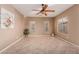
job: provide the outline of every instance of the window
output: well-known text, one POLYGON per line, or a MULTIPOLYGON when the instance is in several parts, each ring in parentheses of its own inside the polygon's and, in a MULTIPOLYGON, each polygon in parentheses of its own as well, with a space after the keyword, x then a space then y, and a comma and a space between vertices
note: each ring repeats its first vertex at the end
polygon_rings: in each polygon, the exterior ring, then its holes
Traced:
POLYGON ((58 32, 67 33, 68 33, 68 21, 67 17, 65 17, 58 20, 58 32))
POLYGON ((45 21, 44 24, 44 31, 47 32, 49 31, 49 21, 45 21))
POLYGON ((1 28, 6 29, 10 29, 14 28, 15 20, 15 15, 11 12, 3 8, 1 8, 0 20, 1 22, 1 28))
POLYGON ((30 29, 29 27, 30 31, 31 32, 35 32, 36 26, 36 22, 34 21, 30 21, 30 27, 29 25, 30 29))

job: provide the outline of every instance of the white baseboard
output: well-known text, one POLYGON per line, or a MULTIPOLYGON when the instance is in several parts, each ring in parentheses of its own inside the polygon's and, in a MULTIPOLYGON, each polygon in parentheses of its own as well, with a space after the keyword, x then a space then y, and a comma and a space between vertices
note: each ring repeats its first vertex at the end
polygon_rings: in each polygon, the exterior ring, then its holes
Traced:
POLYGON ((18 42, 25 37, 23 36, 21 37, 14 42, 9 45, 0 51, 0 53, 4 52, 6 50, 10 47, 12 46, 18 42))
MULTIPOLYGON (((10 47, 17 43, 18 42, 25 37, 23 35, 22 37, 11 44, 6 47, 0 51, 0 53, 4 52, 6 50, 10 47)), ((64 39, 60 37, 56 36, 56 38, 63 40, 63 41, 72 45, 79 48, 79 45, 77 45, 71 42, 64 39)), ((38 37, 43 36, 51 36, 49 35, 31 35, 28 37, 32 36, 33 37, 37 37, 40 36, 38 37)))
POLYGON ((73 43, 64 39, 60 37, 56 36, 56 38, 63 40, 63 41, 72 45, 78 48, 79 48, 79 45, 73 43))
POLYGON ((27 37, 40 37, 49 36, 51 35, 30 35, 27 37))

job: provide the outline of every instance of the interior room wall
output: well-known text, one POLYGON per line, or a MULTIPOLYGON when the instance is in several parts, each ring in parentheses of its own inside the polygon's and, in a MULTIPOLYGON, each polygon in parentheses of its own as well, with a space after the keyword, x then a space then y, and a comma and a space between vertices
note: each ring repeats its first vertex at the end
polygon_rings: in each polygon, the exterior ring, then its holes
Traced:
POLYGON ((0 9, 3 8, 4 8, 9 11, 13 13, 15 16, 15 25, 13 29, 4 29, 0 28, 0 50, 4 48, 18 39, 23 35, 23 31, 25 27, 25 25, 24 16, 17 11, 12 5, 6 4, 8 5, 4 4, 6 5, 3 4, 1 6, 0 4, 0 9))
POLYGON ((34 33, 32 33, 30 34, 37 35, 51 35, 53 32, 53 26, 54 22, 53 24, 53 18, 49 17, 26 17, 25 20, 27 21, 26 24, 27 26, 25 27, 29 28, 29 25, 30 21, 35 21, 36 23, 36 29, 34 33), (49 21, 49 32, 45 32, 44 29, 44 21, 49 21))
POLYGON ((79 5, 74 5, 74 6, 65 11, 61 14, 55 17, 54 19, 55 25, 55 29, 54 30, 56 35, 57 35, 65 39, 66 40, 67 40, 75 44, 79 45, 79 5), (65 17, 69 18, 68 19, 68 34, 61 33, 57 31, 57 22, 62 16, 65 17))

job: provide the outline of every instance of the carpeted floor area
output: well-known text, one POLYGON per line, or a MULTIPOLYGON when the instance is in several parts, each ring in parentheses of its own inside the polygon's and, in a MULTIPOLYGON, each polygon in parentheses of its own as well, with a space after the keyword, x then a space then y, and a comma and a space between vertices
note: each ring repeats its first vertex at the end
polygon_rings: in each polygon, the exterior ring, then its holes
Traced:
POLYGON ((6 50, 7 51, 2 52, 3 54, 7 54, 5 53, 10 54, 73 54, 77 53, 75 54, 79 53, 79 48, 76 47, 68 43, 64 42, 64 41, 54 37, 50 37, 45 36, 41 37, 30 37, 23 39, 11 47, 6 50))

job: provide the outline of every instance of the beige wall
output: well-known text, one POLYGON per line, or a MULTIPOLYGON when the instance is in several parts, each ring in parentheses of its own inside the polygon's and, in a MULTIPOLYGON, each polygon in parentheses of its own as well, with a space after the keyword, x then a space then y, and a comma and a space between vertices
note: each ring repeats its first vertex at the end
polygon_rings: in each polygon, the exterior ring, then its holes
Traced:
POLYGON ((15 14, 15 25, 14 29, 1 29, 0 27, 0 50, 1 50, 6 47, 10 44, 17 40, 17 39, 23 35, 23 31, 25 27, 26 28, 29 27, 29 23, 28 25, 29 21, 34 21, 32 20, 36 21, 36 22, 37 28, 36 26, 37 29, 35 33, 32 34, 34 34, 38 35, 36 34, 41 35, 45 35, 52 34, 53 30, 53 19, 52 18, 48 18, 47 16, 47 18, 43 17, 27 17, 24 19, 23 15, 18 12, 12 5, 7 5, 9 4, 5 5, 0 5, 0 11, 2 6, 2 8, 4 8, 9 11, 15 14), (46 33, 43 31, 43 22, 45 21, 49 21, 49 26, 50 24, 49 31, 50 32, 46 33))
POLYGON ((15 25, 14 29, 1 29, 0 27, 0 51, 2 49, 16 40, 17 40, 17 38, 21 37, 25 26, 23 25, 25 25, 24 20, 23 14, 22 16, 15 8, 14 8, 10 5, 6 4, 8 5, 0 5, 0 9, 1 7, 4 8, 9 11, 15 14, 15 25))
POLYGON ((79 45, 79 5, 76 5, 67 10, 61 14, 55 17, 54 19, 49 17, 50 18, 46 17, 47 18, 43 17, 27 17, 24 19, 23 15, 20 14, 15 8, 10 5, 0 5, 0 9, 1 7, 6 9, 15 14, 15 28, 13 29, 1 29, 0 27, 0 51, 2 49, 16 40, 18 39, 16 38, 20 38, 18 37, 22 36, 24 28, 28 28, 29 26, 29 21, 36 21, 36 29, 37 27, 36 32, 35 32, 31 34, 42 35, 46 35, 54 33, 67 40, 74 43, 79 45), (57 20, 61 18, 62 16, 65 17, 65 16, 68 17, 69 22, 68 23, 69 27, 68 25, 68 34, 63 34, 59 32, 57 32, 57 20), (49 32, 47 33, 43 31, 43 27, 44 29, 43 24, 44 21, 49 21, 50 23, 49 22, 50 27, 49 28, 49 32))
POLYGON ((25 27, 29 28, 29 22, 31 21, 35 21, 36 23, 36 31, 34 33, 30 33, 32 34, 35 35, 33 34, 37 35, 48 35, 53 33, 53 18, 48 17, 50 18, 46 17, 28 17, 24 19, 27 21, 26 24, 27 26, 25 27), (44 32, 44 21, 49 21, 49 32, 48 33, 44 32))
POLYGON ((67 10, 61 14, 55 17, 54 21, 55 23, 55 28, 54 31, 55 29, 55 34, 56 34, 62 37, 62 38, 66 38, 65 39, 78 45, 79 45, 79 5, 74 5, 74 6, 67 10), (68 34, 64 34, 57 32, 57 20, 61 18, 63 16, 64 17, 68 17, 69 22, 68 23, 68 34))

